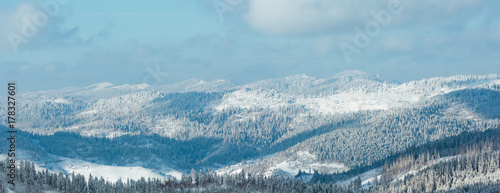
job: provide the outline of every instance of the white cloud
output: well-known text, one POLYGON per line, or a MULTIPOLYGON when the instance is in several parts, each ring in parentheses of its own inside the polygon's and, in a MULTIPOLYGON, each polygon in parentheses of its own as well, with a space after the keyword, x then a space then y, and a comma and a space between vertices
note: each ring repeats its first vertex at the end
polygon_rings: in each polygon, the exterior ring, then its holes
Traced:
POLYGON ((66 10, 67 6, 65 1, 47 1, 25 0, 14 2, 0 2, 0 52, 10 53, 19 51, 24 49, 43 48, 58 44, 72 44, 85 42, 75 35, 79 28, 75 27, 68 29, 63 29, 62 27, 68 14, 66 10))
POLYGON ((23 18, 32 18, 34 13, 40 10, 35 3, 27 2, 20 2, 17 7, 13 10, 6 10, 0 11, 0 18, 2 18, 0 24, 0 37, 3 39, 0 42, 0 51, 12 50, 12 46, 9 40, 9 34, 22 34, 23 18))
POLYGON ((347 13, 342 9, 347 3, 343 1, 319 0, 250 0, 249 5, 249 11, 246 16, 246 20, 250 26, 254 29, 268 33, 274 33, 278 34, 287 33, 301 33, 314 31, 322 28, 326 28, 342 20, 347 13))
POLYGON ((452 18, 456 15, 465 14, 479 6, 487 4, 487 1, 465 0, 450 1, 428 0, 413 1, 395 0, 376 1, 356 0, 249 0, 249 9, 245 19, 249 26, 255 30, 271 34, 290 34, 313 33, 328 33, 337 32, 343 30, 352 30, 353 27, 364 24, 372 19, 371 12, 383 10, 389 7, 391 2, 399 2, 404 9, 402 13, 392 21, 399 23, 415 23, 419 25, 427 25, 452 18))

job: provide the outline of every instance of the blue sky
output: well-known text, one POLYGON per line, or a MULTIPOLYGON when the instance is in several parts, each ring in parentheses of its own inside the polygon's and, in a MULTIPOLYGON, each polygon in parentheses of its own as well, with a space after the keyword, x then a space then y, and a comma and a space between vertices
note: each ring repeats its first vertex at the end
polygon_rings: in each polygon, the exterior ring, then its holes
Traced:
POLYGON ((193 78, 209 80, 223 78, 241 84, 252 81, 304 73, 321 78, 328 77, 344 70, 358 70, 387 76, 399 81, 406 81, 438 76, 447 76, 457 74, 479 74, 500 73, 500 22, 499 1, 462 0, 450 1, 426 0, 413 1, 383 0, 377 1, 355 0, 170 0, 128 1, 109 0, 103 1, 50 0, 6 0, 0 2, 0 81, 16 80, 26 91, 50 89, 72 86, 83 86, 107 81, 114 84, 171 83, 193 78), (151 72, 161 79, 154 79, 151 72))

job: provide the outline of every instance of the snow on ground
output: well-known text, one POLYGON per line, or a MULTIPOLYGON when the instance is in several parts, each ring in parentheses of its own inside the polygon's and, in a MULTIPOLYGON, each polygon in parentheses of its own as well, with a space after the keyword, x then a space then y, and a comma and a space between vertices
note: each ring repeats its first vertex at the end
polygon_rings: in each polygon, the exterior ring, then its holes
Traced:
MULTIPOLYGON (((470 175, 464 174, 463 178, 459 177, 458 178, 454 178, 454 183, 464 185, 471 185, 479 183, 487 184, 489 182, 498 182, 499 177, 500 175, 500 171, 496 170, 498 171, 492 172, 488 172, 487 174, 479 175, 470 175)), ((446 162, 458 157, 463 156, 461 155, 457 155, 459 156, 454 156, 444 157, 437 160, 427 165, 415 170, 411 170, 402 174, 401 174, 394 180, 390 183, 395 183, 399 180, 404 180, 405 177, 411 174, 416 174, 420 171, 435 164, 441 163, 442 162, 446 162)), ((437 189, 437 191, 445 190, 447 189, 437 189)))
POLYGON ((169 167, 163 166, 160 170, 159 172, 164 175, 168 178, 170 178, 174 177, 179 180, 181 179, 182 175, 183 175, 185 174, 169 167))
POLYGON ((344 164, 338 163, 322 163, 318 162, 316 157, 310 153, 306 151, 300 151, 286 160, 273 164, 264 172, 264 176, 270 176, 278 173, 283 174, 283 173, 289 176, 294 176, 298 174, 299 170, 306 172, 312 172, 316 170, 320 173, 329 173, 329 174, 341 171, 344 171, 348 169, 344 164))
MULTIPOLYGON (((401 84, 391 84, 381 83, 373 87, 354 87, 343 90, 332 90, 332 94, 326 94, 314 95, 314 89, 310 91, 312 95, 308 96, 283 93, 273 89, 261 90, 251 90, 241 89, 225 95, 219 104, 215 104, 214 107, 217 111, 234 108, 259 109, 272 109, 278 107, 289 105, 302 106, 314 113, 325 114, 331 114, 353 112, 364 110, 384 110, 396 107, 401 107, 408 105, 440 95, 466 88, 470 88, 483 87, 488 85, 495 85, 500 81, 497 75, 485 76, 470 77, 466 76, 442 77, 409 82, 401 84)), ((325 81, 321 79, 316 81, 325 81)))
MULTIPOLYGON (((307 172, 316 170, 321 173, 330 173, 330 174, 335 172, 344 171, 348 169, 344 164, 338 163, 322 163, 318 162, 316 157, 310 153, 306 151, 299 151, 294 155, 290 157, 286 160, 283 160, 276 162, 269 160, 262 164, 263 159, 257 159, 249 160, 242 162, 229 166, 217 170, 217 174, 221 175, 225 174, 229 174, 233 175, 241 173, 241 171, 246 170, 246 168, 250 168, 254 169, 263 167, 262 174, 265 176, 280 175, 284 175, 288 177, 292 177, 298 174, 299 170, 307 172)), ((304 175, 304 180, 309 180, 313 176, 308 177, 304 175)), ((274 155, 268 155, 265 159, 269 158, 274 157, 274 155)))
POLYGON ((102 90, 103 89, 113 86, 113 84, 108 82, 105 82, 101 83, 95 84, 85 87, 84 88, 84 89, 88 89, 94 91, 102 90))
MULTIPOLYGON (((378 181, 379 180, 381 176, 380 174, 382 170, 382 168, 377 168, 360 174, 360 177, 362 182, 362 186, 365 187, 369 187, 374 181, 376 177, 378 181)), ((352 182, 358 178, 358 175, 347 180, 338 182, 335 184, 340 185, 348 185, 352 182)))
POLYGON ((460 156, 460 155, 456 156, 451 156, 440 158, 434 161, 433 161, 427 165, 423 166, 422 167, 415 170, 411 170, 398 175, 391 183, 394 183, 398 181, 404 180, 405 177, 409 175, 418 173, 418 172, 427 168, 433 165, 438 164, 440 163, 449 161, 460 156))
MULTIPOLYGON (((16 166, 19 166, 20 162, 21 164, 21 159, 24 160, 31 160, 32 156, 27 154, 22 150, 17 150, 16 155, 17 158, 15 159, 16 161, 16 166)), ((46 169, 45 164, 39 164, 35 163, 35 170, 39 171, 43 171, 46 169)), ((0 154, 0 160, 4 160, 9 158, 8 157, 7 154, 0 154)), ((53 172, 51 171, 49 170, 49 172, 53 172)))
POLYGON ((480 119, 479 115, 469 108, 464 104, 454 104, 454 105, 446 110, 444 114, 447 117, 451 117, 461 119, 465 119, 476 120, 480 119))
POLYGON ((396 107, 400 107, 406 104, 410 104, 419 101, 420 96, 416 95, 402 95, 378 92, 376 93, 366 93, 359 91, 357 92, 345 92, 325 97, 305 98, 297 99, 297 103, 305 105, 307 108, 313 112, 318 112, 321 114, 333 114, 338 113, 353 112, 365 110, 385 110, 396 107))
POLYGON ((126 167, 114 166, 102 165, 89 162, 77 159, 67 158, 60 158, 61 162, 57 164, 68 173, 76 173, 81 174, 87 177, 91 174, 99 178, 102 177, 106 180, 115 182, 121 178, 122 180, 131 179, 138 180, 142 177, 147 179, 148 177, 160 179, 166 177, 159 174, 156 171, 138 166, 132 167, 126 167))
POLYGON ((96 114, 100 114, 102 115, 106 114, 123 115, 127 115, 138 112, 144 109, 153 100, 160 97, 160 93, 154 92, 148 92, 143 91, 130 94, 124 95, 107 99, 101 99, 96 102, 89 108, 84 111, 76 115, 79 116, 83 116, 83 117, 96 114))
POLYGON ((42 101, 46 102, 60 104, 70 104, 72 103, 68 100, 63 98, 57 98, 55 99, 46 99, 42 101))
MULTIPOLYGON (((44 158, 46 160, 35 161, 35 170, 42 171, 48 168, 50 172, 60 172, 68 174, 74 173, 77 174, 81 174, 88 178, 89 174, 98 178, 102 177, 106 180, 115 182, 120 178, 125 181, 127 178, 137 180, 143 177, 147 179, 148 177, 153 178, 163 179, 167 177, 174 177, 178 179, 182 177, 183 173, 180 172, 165 166, 158 171, 156 170, 144 168, 140 166, 114 166, 97 164, 78 159, 68 158, 50 155, 52 156, 44 158)), ((21 151, 18 151, 19 159, 28 160, 33 160, 32 156, 21 151)), ((0 159, 2 160, 7 158, 7 154, 0 154, 0 159)))
POLYGON ((229 174, 234 175, 235 175, 240 173, 244 170, 240 168, 241 169, 237 169, 233 171, 229 174))
POLYGON ((162 119, 158 120, 153 124, 151 125, 149 129, 151 133, 154 133, 162 136, 171 137, 171 138, 177 136, 179 132, 180 133, 184 131, 189 130, 190 127, 194 127, 197 123, 184 118, 177 118, 173 116, 166 116, 162 119))
POLYGON ((248 91, 241 89, 224 96, 221 103, 213 108, 219 111, 236 107, 247 109, 256 108, 260 108, 273 109, 287 104, 287 99, 292 98, 288 95, 287 95, 270 91, 266 92, 252 91, 248 91))
POLYGON ((290 105, 303 106, 311 112, 316 112, 320 114, 331 114, 353 112, 364 110, 385 110, 410 104, 420 101, 423 97, 423 93, 412 93, 413 88, 401 86, 402 87, 395 87, 385 90, 374 92, 367 92, 363 90, 349 90, 335 93, 328 96, 318 96, 310 97, 289 95, 291 94, 277 93, 271 90, 265 91, 251 91, 239 90, 225 96, 220 103, 214 106, 214 109, 220 111, 237 107, 248 109, 255 108, 272 109, 283 106, 290 105))
POLYGON ((115 86, 111 87, 114 89, 123 89, 138 90, 142 90, 146 89, 150 87, 151 86, 145 83, 142 84, 137 84, 133 85, 127 84, 115 86))
MULTIPOLYGON (((241 173, 242 170, 243 172, 243 168, 247 167, 258 161, 261 161, 261 159, 251 159, 253 160, 248 160, 232 165, 218 169, 216 172, 219 175, 230 174, 232 175, 241 173)), ((220 165, 218 166, 223 166, 221 165, 220 165)))

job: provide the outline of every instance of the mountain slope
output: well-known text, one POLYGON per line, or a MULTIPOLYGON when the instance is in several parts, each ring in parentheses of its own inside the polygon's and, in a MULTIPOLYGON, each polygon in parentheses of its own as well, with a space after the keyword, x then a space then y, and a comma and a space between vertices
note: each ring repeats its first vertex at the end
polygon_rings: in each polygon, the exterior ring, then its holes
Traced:
MULTIPOLYGON (((150 168, 161 169, 164 165, 184 171, 194 168, 208 168, 219 169, 243 161, 254 161, 221 170, 229 173, 242 169, 255 173, 293 175, 301 169, 313 168, 323 172, 342 171, 375 164, 390 156, 414 146, 422 145, 468 131, 481 131, 499 127, 500 75, 439 77, 403 83, 399 83, 379 76, 356 71, 347 71, 325 79, 319 79, 305 75, 299 75, 270 80, 265 80, 239 86, 224 80, 210 81, 192 80, 153 88, 146 85, 128 85, 116 86, 109 83, 97 84, 82 88, 71 88, 21 94, 19 98, 18 125, 23 131, 38 134, 26 140, 34 141, 24 147, 27 151, 70 158, 78 158, 103 165, 130 166, 139 164, 136 159, 148 159, 147 163, 140 163, 150 168)), ((0 116, 5 121, 5 115, 0 116)))

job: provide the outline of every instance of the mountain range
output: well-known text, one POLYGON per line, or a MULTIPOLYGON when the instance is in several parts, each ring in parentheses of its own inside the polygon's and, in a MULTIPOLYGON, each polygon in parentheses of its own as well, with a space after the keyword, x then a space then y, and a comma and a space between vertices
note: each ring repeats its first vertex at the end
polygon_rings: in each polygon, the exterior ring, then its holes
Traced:
MULTIPOLYGON (((208 82, 194 79, 172 84, 153 87, 146 84, 130 85, 115 85, 105 82, 81 88, 68 88, 19 94, 17 120, 20 131, 19 147, 24 157, 34 161, 40 167, 65 173, 98 171, 96 167, 135 171, 134 175, 179 177, 194 170, 212 170, 222 173, 232 174, 244 171, 257 175, 294 177, 304 171, 312 175, 306 181, 313 179, 313 170, 319 175, 331 175, 350 171, 350 176, 370 172, 374 175, 380 174, 382 165, 396 156, 414 149, 471 132, 483 132, 500 127, 500 75, 459 75, 448 77, 440 77, 400 83, 385 77, 358 71, 346 71, 327 78, 321 79, 303 74, 276 79, 264 80, 242 85, 221 79, 208 82)), ((118 176, 106 176, 115 180, 118 176)), ((5 103, 1 110, 5 112, 5 103)), ((0 119, 6 120, 5 114, 0 119)))

